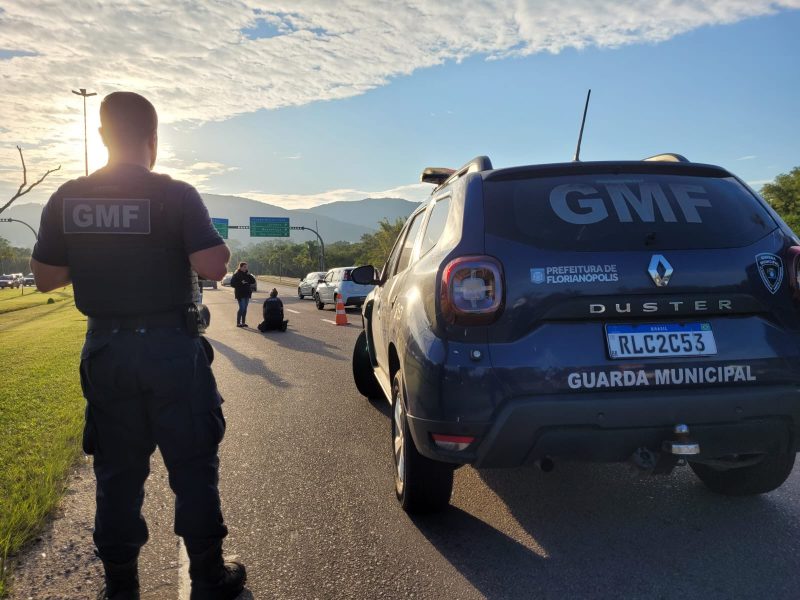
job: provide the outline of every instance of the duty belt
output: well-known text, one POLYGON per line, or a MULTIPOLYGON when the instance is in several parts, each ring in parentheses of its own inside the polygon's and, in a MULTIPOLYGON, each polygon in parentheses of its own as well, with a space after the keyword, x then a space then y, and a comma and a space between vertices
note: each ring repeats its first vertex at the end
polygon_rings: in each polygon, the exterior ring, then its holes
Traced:
POLYGON ((157 329, 178 328, 187 329, 186 316, 180 312, 174 310, 173 312, 161 313, 146 315, 115 317, 88 317, 87 322, 88 330, 138 330, 157 329))

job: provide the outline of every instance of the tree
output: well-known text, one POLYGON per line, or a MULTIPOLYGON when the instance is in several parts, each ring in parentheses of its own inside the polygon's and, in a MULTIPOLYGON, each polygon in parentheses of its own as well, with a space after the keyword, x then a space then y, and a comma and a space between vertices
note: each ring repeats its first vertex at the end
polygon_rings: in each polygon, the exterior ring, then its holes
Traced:
POLYGON ((361 252, 358 262, 362 264, 371 264, 377 268, 380 269, 387 259, 392 248, 405 223, 405 219, 399 218, 391 224, 387 218, 383 218, 379 223, 378 231, 362 235, 361 242, 361 252))
POLYGON ((16 247, 12 246, 6 239, 0 237, 0 273, 28 272, 31 255, 31 250, 27 248, 16 247))
POLYGON ((796 167, 787 174, 781 174, 776 177, 774 182, 764 185, 761 190, 761 194, 774 208, 795 232, 800 232, 800 167, 796 167))
POLYGON ((22 164, 23 174, 23 181, 18 190, 0 209, 0 213, 6 210, 14 201, 28 193, 35 187, 44 181, 45 178, 50 174, 61 169, 61 165, 54 169, 48 169, 41 178, 35 182, 28 185, 27 176, 27 171, 22 150, 20 146, 16 146, 19 153, 22 164))

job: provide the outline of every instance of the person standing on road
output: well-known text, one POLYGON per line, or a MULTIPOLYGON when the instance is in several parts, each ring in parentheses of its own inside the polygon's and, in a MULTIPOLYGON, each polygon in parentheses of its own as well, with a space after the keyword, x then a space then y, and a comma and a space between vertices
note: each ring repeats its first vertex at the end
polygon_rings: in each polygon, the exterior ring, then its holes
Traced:
POLYGON ((255 279, 248 271, 248 266, 246 262, 240 262, 236 272, 232 277, 230 286, 234 288, 235 298, 238 302, 237 321, 237 327, 248 327, 246 321, 247 309, 252 295, 253 287, 256 283, 255 279))
MULTIPOLYGON (((247 578, 243 564, 223 561, 222 542, 227 534, 218 495, 218 446, 226 430, 220 397, 210 365, 214 353, 201 333, 198 306, 192 302, 197 276, 219 281, 225 274, 230 252, 212 226, 206 207, 193 186, 152 172, 157 152, 157 114, 151 103, 139 94, 118 91, 105 97, 100 108, 100 133, 109 154, 108 164, 91 175, 64 183, 52 196, 43 210, 39 235, 31 262, 37 288, 44 293, 73 282, 76 307, 87 316, 88 329, 80 364, 81 385, 87 401, 83 449, 92 456, 97 485, 94 541, 105 571, 105 587, 99 598, 119 600, 139 599, 138 556, 149 535, 141 510, 151 454, 159 447, 169 474, 169 484, 176 495, 174 531, 182 537, 190 560, 191 599, 235 599, 247 578), (142 292, 141 281, 151 284, 142 292)), ((164 556, 165 566, 175 561, 164 556)))

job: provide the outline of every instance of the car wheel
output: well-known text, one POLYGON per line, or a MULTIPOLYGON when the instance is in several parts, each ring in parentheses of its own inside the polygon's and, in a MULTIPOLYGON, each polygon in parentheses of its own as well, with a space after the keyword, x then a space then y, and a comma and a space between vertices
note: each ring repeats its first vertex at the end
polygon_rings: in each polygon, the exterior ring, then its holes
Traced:
POLYGON ((301 290, 301 288, 298 288, 298 298, 302 300, 303 298, 304 300, 304 295, 301 290))
POLYGON ((319 294, 317 294, 319 293, 315 294, 315 298, 316 306, 318 310, 323 310, 325 305, 321 300, 319 294))
POLYGON ((384 397, 383 392, 375 376, 369 354, 369 349, 367 335, 366 331, 362 331, 357 339, 354 348, 352 360, 352 365, 354 380, 359 393, 369 399, 380 399, 384 397))
POLYGON ((392 444, 395 467, 395 487, 396 495, 403 509, 408 513, 417 514, 441 511, 448 506, 452 492, 454 467, 449 464, 429 459, 418 452, 408 426, 403 395, 402 375, 399 371, 394 378, 392 386, 392 444))
POLYGON ((783 484, 790 474, 793 468, 796 456, 794 452, 769 454, 756 464, 737 468, 721 469, 700 463, 690 463, 691 468, 700 480, 713 492, 729 496, 745 496, 761 494, 775 490, 783 484))

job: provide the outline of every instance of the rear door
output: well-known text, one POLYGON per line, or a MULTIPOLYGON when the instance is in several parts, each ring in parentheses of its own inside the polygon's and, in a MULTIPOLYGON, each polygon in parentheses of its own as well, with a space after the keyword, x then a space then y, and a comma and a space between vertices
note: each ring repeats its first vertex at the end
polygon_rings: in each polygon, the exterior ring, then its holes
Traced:
POLYGON ((734 178, 617 171, 597 174, 485 181, 486 253, 502 260, 507 286, 504 313, 489 330, 494 364, 512 394, 599 390, 606 387, 631 388, 718 384, 784 383, 798 379, 798 319, 789 284, 788 240, 761 202, 734 178))
POLYGON ((331 269, 326 275, 323 282, 318 285, 317 292, 319 294, 320 300, 324 303, 330 303, 333 301, 334 279, 336 271, 331 269))

